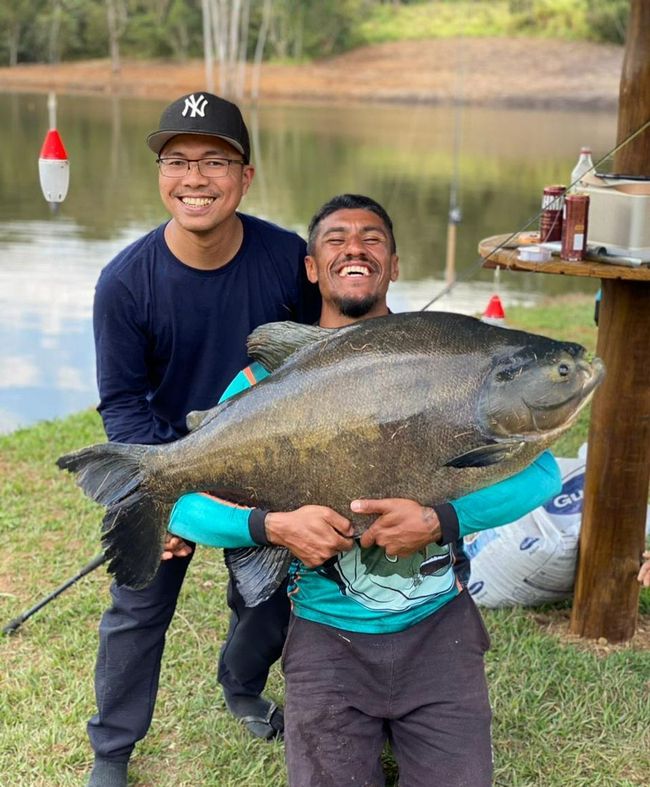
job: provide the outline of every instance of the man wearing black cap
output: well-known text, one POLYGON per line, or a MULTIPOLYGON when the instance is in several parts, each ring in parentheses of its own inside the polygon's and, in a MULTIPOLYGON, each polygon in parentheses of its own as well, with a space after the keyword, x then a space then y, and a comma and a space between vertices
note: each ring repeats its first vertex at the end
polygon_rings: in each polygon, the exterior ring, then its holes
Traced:
MULTIPOLYGON (((124 250, 102 271, 96 290, 94 320, 100 411, 110 441, 157 444, 173 441, 186 434, 185 416, 191 411, 213 407, 234 375, 247 364, 245 338, 257 325, 276 320, 316 321, 321 307, 317 289, 307 282, 304 268, 305 244, 296 234, 236 211, 253 178, 248 131, 237 106, 206 92, 183 96, 164 110, 159 127, 146 141, 158 158, 160 195, 172 218, 124 250)), ((194 547, 175 537, 168 542, 164 560, 152 584, 140 592, 112 585, 112 605, 102 618, 96 674, 97 714, 89 721, 88 732, 96 756, 89 787, 126 786, 128 761, 136 742, 146 734, 153 713, 165 636, 194 547)), ((227 637, 221 653, 218 676, 229 708, 258 737, 271 738, 283 730, 282 712, 261 695, 271 664, 280 656, 288 618, 286 588, 258 607, 247 610, 231 583, 227 598, 233 612, 227 637)))

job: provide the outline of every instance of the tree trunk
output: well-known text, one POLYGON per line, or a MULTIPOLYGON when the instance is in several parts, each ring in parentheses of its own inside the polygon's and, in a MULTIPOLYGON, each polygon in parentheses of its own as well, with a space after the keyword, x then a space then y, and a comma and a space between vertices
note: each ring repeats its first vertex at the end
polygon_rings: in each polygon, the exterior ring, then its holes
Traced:
POLYGON ((53 64, 58 63, 60 59, 59 42, 59 36, 61 23, 62 9, 60 0, 53 0, 52 5, 52 14, 50 22, 48 41, 48 63, 53 64))
POLYGON ((237 100, 243 99, 245 91, 246 68, 248 44, 248 35, 250 19, 250 0, 243 0, 240 25, 239 26, 239 44, 237 56, 236 73, 234 94, 237 100))
POLYGON ((111 68, 114 75, 121 71, 119 44, 119 38, 121 33, 116 4, 116 0, 106 0, 107 23, 109 40, 109 49, 111 61, 111 68))
POLYGON ((9 66, 12 67, 16 66, 18 62, 18 53, 20 41, 21 26, 19 22, 15 21, 8 32, 9 66))
POLYGON ((254 102, 258 100, 262 60, 270 23, 272 6, 272 0, 264 0, 262 20, 256 45, 251 83, 251 96, 254 102))
POLYGON ((202 22, 203 38, 205 81, 207 91, 214 93, 214 57, 213 24, 210 0, 202 0, 202 22))

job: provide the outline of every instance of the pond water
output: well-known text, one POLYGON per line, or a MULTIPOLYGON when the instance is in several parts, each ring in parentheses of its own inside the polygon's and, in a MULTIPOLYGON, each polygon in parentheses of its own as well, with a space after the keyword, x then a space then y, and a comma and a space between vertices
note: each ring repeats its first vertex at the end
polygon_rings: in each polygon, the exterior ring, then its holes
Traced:
MULTIPOLYGON (((590 144, 596 158, 614 146, 616 131, 616 113, 577 113, 404 105, 361 105, 266 106, 243 109, 252 134, 256 178, 242 209, 304 233, 311 214, 332 195, 346 191, 368 194, 383 204, 394 219, 402 276, 391 288, 390 303, 395 311, 418 309, 443 290, 450 189, 455 182, 463 219, 458 228, 456 264, 461 283, 432 308, 481 313, 494 289, 493 273, 480 269, 475 247, 482 237, 521 229, 538 211, 544 185, 566 182, 582 145, 590 144)), ((47 95, 0 94, 0 116, 3 120, 3 153, 0 165, 0 433, 96 404, 91 315, 93 288, 100 270, 121 248, 166 218, 158 196, 155 159, 143 141, 156 124, 165 101, 94 97, 58 96, 57 124, 71 161, 71 182, 67 199, 54 214, 41 195, 36 161, 48 126, 47 95)), ((498 290, 506 304, 526 303, 567 291, 595 293, 597 281, 502 272, 498 290)))

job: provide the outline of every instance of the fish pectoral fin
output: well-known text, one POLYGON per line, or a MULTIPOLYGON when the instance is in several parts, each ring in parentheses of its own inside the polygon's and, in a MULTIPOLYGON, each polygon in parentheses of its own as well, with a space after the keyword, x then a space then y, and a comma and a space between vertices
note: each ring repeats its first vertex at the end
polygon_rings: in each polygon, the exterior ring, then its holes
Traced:
POLYGON ((336 329, 328 329, 286 321, 269 323, 260 326, 251 333, 247 340, 247 349, 249 356, 261 363, 267 371, 272 372, 278 368, 295 352, 305 346, 321 340, 332 333, 336 329))
POLYGON ((522 440, 515 442, 500 442, 482 446, 466 452, 448 461, 444 466, 457 468, 482 467, 493 465, 511 458, 517 454, 525 444, 522 440))
POLYGON ((247 607, 253 607, 267 600, 279 588, 287 574, 292 558, 291 553, 283 547, 271 547, 261 546, 230 549, 225 550, 224 554, 226 564, 232 573, 237 588, 247 607))

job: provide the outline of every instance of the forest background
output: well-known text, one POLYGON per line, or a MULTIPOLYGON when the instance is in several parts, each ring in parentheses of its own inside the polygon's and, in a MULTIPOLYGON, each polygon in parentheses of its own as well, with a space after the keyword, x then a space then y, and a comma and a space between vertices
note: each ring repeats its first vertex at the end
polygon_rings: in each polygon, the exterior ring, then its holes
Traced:
MULTIPOLYGON (((0 65, 9 67, 32 63, 52 64, 109 57, 114 74, 119 73, 123 59, 162 59, 180 63, 199 58, 219 65, 220 92, 241 98, 245 89, 243 74, 245 62, 259 67, 262 62, 297 63, 331 56, 362 46, 393 41, 456 37, 530 37, 623 44, 629 9, 629 0, 417 0, 3 0, 0 11, 0 65)), ((254 96, 255 78, 249 86, 254 96)))

